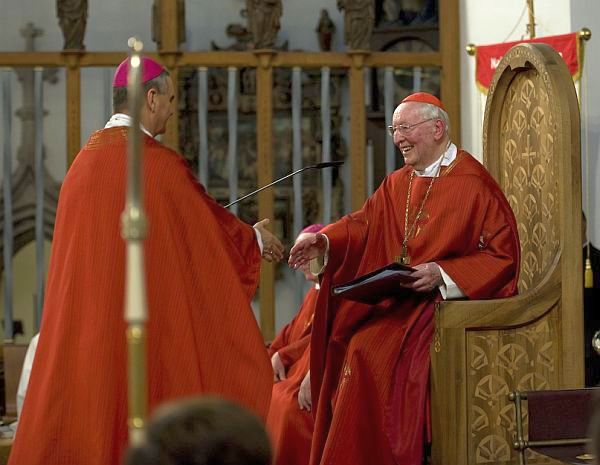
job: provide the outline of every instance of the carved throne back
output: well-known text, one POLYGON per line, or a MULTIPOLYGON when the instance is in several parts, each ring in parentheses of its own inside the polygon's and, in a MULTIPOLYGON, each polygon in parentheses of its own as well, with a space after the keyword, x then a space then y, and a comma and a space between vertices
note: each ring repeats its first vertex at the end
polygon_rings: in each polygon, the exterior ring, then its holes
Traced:
MULTIPOLYGON (((573 82, 564 62, 552 48, 543 44, 521 44, 512 48, 499 63, 487 100, 484 124, 484 163, 505 192, 516 216, 522 253, 519 295, 512 298, 483 301, 443 302, 436 310, 436 331, 432 352, 432 410, 433 432, 432 460, 435 465, 460 464, 517 464, 518 456, 512 447, 515 430, 515 408, 507 395, 514 390, 538 390, 582 387, 583 383, 583 333, 580 141, 579 110, 573 82)), ((551 463, 537 455, 530 457, 529 463, 551 463)))

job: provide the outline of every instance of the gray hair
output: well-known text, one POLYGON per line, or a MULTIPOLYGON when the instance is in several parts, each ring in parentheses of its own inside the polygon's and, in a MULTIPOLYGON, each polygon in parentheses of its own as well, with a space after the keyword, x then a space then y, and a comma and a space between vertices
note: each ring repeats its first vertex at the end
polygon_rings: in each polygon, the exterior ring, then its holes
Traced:
POLYGON ((438 119, 443 121, 445 128, 445 134, 449 136, 450 130, 450 126, 449 117, 446 111, 439 107, 430 103, 418 102, 421 103, 420 112, 423 119, 438 119))
MULTIPOLYGON (((159 94, 165 94, 168 90, 167 79, 169 75, 168 70, 163 70, 158 76, 148 81, 143 84, 143 92, 145 96, 149 90, 156 89, 159 94)), ((127 107, 127 86, 121 86, 117 87, 113 87, 113 94, 112 98, 113 108, 113 112, 116 113, 123 112, 127 107)))

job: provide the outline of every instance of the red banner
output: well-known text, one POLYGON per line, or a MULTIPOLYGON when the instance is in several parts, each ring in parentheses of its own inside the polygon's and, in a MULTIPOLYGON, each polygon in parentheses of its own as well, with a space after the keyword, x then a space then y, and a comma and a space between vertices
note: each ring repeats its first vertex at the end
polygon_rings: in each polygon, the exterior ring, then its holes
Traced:
POLYGON ((577 32, 568 34, 537 38, 526 40, 510 42, 481 46, 476 46, 476 81, 485 93, 491 84, 494 72, 503 56, 512 46, 522 43, 544 43, 550 45, 561 55, 574 79, 578 79, 580 74, 579 49, 579 41, 577 32))

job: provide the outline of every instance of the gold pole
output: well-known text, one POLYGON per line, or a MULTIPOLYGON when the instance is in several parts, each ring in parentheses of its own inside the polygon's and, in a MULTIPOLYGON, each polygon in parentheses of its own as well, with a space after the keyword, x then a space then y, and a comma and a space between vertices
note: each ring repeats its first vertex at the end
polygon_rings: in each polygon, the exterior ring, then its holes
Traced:
POLYGON ((67 96, 66 100, 67 118, 67 168, 70 167, 81 147, 81 76, 80 61, 83 54, 81 51, 62 51, 66 63, 67 85, 67 96))
POLYGON ((366 119, 365 96, 365 78, 364 73, 365 65, 365 61, 369 54, 368 52, 357 50, 352 50, 348 52, 353 64, 350 69, 350 112, 351 116, 350 123, 350 155, 352 180, 351 195, 351 207, 352 211, 359 210, 363 205, 366 199, 365 159, 366 149, 366 119))
MULTIPOLYGON (((258 62, 256 70, 257 75, 256 97, 257 127, 256 131, 257 143, 257 156, 258 186, 266 185, 273 180, 273 132, 272 128, 273 112, 273 61, 275 57, 275 52, 269 49, 262 49, 254 52, 258 62)), ((261 270, 259 291, 260 313, 260 323, 263 336, 266 340, 272 340, 275 335, 275 268, 273 263, 262 263, 261 270)), ((273 190, 268 189, 258 194, 258 219, 269 218, 273 221, 274 217, 274 195, 273 190)))
POLYGON ((535 23, 534 4, 534 0, 527 0, 527 5, 529 16, 529 22, 527 26, 527 30, 531 39, 535 38, 536 37, 535 30, 535 23))
POLYGON ((141 83, 141 52, 143 48, 143 43, 135 38, 130 38, 128 42, 130 49, 130 68, 128 78, 128 107, 132 121, 128 136, 128 162, 126 207, 122 215, 122 235, 127 243, 126 276, 126 298, 125 319, 128 325, 127 332, 128 354, 128 417, 129 439, 131 445, 136 445, 143 441, 147 402, 146 379, 145 324, 147 318, 145 280, 143 257, 143 241, 146 235, 146 220, 143 208, 142 181, 143 177, 142 166, 140 114, 142 100, 141 83))
MULTIPOLYGON (((589 151, 588 128, 588 105, 586 100, 584 103, 584 94, 587 99, 587 78, 584 72, 583 68, 585 61, 585 46, 584 42, 591 38, 591 30, 587 28, 582 28, 578 34, 578 38, 580 47, 580 52, 579 57, 581 69, 580 68, 579 90, 580 108, 583 108, 582 115, 584 128, 585 152, 586 179, 585 188, 586 207, 590 212, 590 160, 589 151)), ((590 242, 587 239, 586 250, 586 255, 584 271, 584 288, 593 288, 593 273, 590 256, 591 256, 590 242)), ((582 232, 587 236, 587 218, 585 223, 586 229, 582 232)))
MULTIPOLYGON (((177 64, 177 60, 179 56, 178 32, 179 28, 184 28, 185 24, 179 24, 178 4, 178 0, 159 0, 159 7, 161 28, 160 43, 161 47, 158 51, 161 59, 169 72, 175 87, 175 100, 173 103, 173 108, 178 109, 178 74, 179 70, 177 64)), ((179 119, 178 110, 174 116, 167 125, 166 132, 163 138, 163 143, 174 150, 179 151, 179 119)))

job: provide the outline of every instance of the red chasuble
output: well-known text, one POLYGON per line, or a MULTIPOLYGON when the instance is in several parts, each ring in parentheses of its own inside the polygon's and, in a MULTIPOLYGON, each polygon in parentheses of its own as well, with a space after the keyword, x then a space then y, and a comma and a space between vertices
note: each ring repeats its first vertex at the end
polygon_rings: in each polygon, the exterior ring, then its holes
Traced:
MULTIPOLYGON (((434 303, 442 299, 438 290, 429 294, 413 293, 407 297, 385 300, 374 307, 332 297, 324 289, 348 281, 393 261, 402 248, 408 187, 411 168, 407 166, 389 175, 360 211, 347 216, 322 231, 329 237, 330 251, 316 308, 311 343, 311 380, 315 425, 310 465, 338 465, 351 463, 355 465, 420 465, 429 427, 429 351, 434 329, 434 303)), ((512 212, 499 187, 479 162, 464 151, 459 151, 456 160, 435 179, 421 216, 407 245, 412 265, 430 262, 437 262, 456 283, 468 298, 477 299, 509 297, 516 293, 520 254, 516 223, 512 212)), ((416 216, 431 180, 427 177, 414 177, 409 208, 409 229, 416 216)))
POLYGON ((298 313, 292 321, 282 329, 269 348, 270 355, 278 352, 286 370, 286 379, 273 384, 272 398, 267 421, 267 427, 273 444, 274 456, 273 465, 308 465, 313 428, 314 424, 312 414, 305 410, 301 410, 298 401, 298 394, 300 386, 309 369, 310 351, 310 338, 315 306, 318 294, 317 288, 312 288, 307 294, 298 313))
MULTIPOLYGON (((121 237, 121 216, 125 201, 127 128, 111 128, 94 133, 67 173, 60 194, 40 338, 22 414, 9 462, 13 465, 103 465, 120 463, 127 440, 127 389, 125 324, 124 319, 125 243, 121 237)), ((144 198, 149 230, 144 244, 149 321, 147 325, 148 400, 150 411, 164 401, 201 394, 212 393, 237 401, 265 418, 267 414, 272 384, 272 371, 260 332, 250 307, 250 300, 256 289, 260 264, 260 254, 253 229, 217 204, 196 180, 182 157, 151 138, 144 136, 144 198)))

